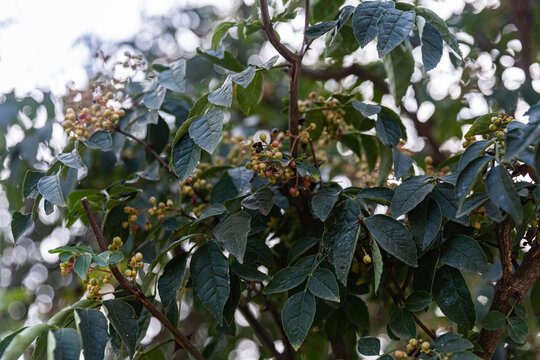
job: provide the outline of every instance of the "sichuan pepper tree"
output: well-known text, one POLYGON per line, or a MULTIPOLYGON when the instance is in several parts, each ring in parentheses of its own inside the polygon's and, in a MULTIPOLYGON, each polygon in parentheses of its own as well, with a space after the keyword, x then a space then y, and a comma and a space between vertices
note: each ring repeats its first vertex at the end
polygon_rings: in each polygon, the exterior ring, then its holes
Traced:
POLYGON ((302 99, 298 90, 303 75, 326 80, 330 75, 301 67, 303 58, 316 38, 326 36, 327 55, 341 58, 374 41, 389 83, 359 67, 344 68, 334 76, 356 75, 372 81, 381 91, 390 93, 398 107, 409 86, 415 65, 412 48, 420 45, 423 71, 437 67, 446 44, 455 60, 462 56, 458 43, 444 21, 431 10, 403 3, 368 1, 336 9, 329 19, 311 24, 309 0, 304 4, 305 28, 301 49, 292 50, 281 42, 273 24, 290 20, 299 4, 271 17, 266 0, 259 0, 259 18, 218 24, 212 38, 212 49, 197 54, 223 69, 222 83, 213 91, 191 98, 186 94, 186 71, 191 64, 184 59, 149 65, 141 55, 126 53, 122 66, 147 73, 143 82, 103 74, 92 81, 88 90, 67 94, 62 125, 69 137, 69 143, 45 171, 28 170, 22 186, 24 198, 33 199, 32 212, 14 211, 11 226, 15 242, 29 229, 39 226, 39 211, 59 211, 68 229, 80 220, 92 234, 91 241, 81 241, 49 250, 59 256, 61 275, 80 277, 85 297, 42 323, 20 328, 0 342, 1 359, 16 359, 26 351, 36 358, 78 359, 82 350, 85 359, 120 358, 170 358, 175 349, 178 357, 226 358, 240 337, 253 337, 261 346, 261 357, 352 359, 364 355, 386 360, 394 358, 445 359, 490 359, 499 345, 508 344, 510 354, 517 354, 528 336, 527 309, 523 304, 540 275, 540 249, 537 242, 539 189, 536 173, 540 166, 540 104, 528 110, 528 123, 517 122, 501 108, 472 120, 460 153, 444 160, 439 152, 421 158, 406 149, 407 135, 400 114, 380 102, 362 102, 358 92, 312 92, 302 99), (229 120, 232 113, 257 116, 257 106, 264 95, 265 78, 285 70, 289 93, 284 105, 289 127, 261 129, 253 136, 242 135, 229 120), (219 45, 231 27, 244 37, 262 31, 279 55, 259 65, 243 64, 219 45), (482 281, 491 309, 479 314, 469 287, 482 281), (153 316, 166 330, 151 347, 141 344, 153 316), (179 103, 191 102, 189 113, 171 132, 165 114, 174 114, 179 103), (103 186, 84 186, 76 177, 86 171, 103 186), (387 336, 380 336, 369 324, 382 316, 387 336), (342 186, 328 179, 343 173, 353 185, 342 186), (238 334, 239 313, 252 332, 238 334), (182 318, 180 305, 188 306, 189 319, 182 318), (134 166, 135 159, 146 164, 142 170, 134 166), (444 318, 432 316, 440 310, 444 318))

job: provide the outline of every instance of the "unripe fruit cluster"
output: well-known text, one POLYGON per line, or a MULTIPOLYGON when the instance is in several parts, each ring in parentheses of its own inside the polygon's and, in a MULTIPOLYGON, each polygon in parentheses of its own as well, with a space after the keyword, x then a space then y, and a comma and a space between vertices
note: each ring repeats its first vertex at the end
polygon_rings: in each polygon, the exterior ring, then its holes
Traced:
POLYGON ((108 246, 108 250, 113 251, 119 251, 119 249, 122 245, 123 247, 123 242, 121 238, 118 236, 117 236, 113 238, 113 243, 108 246))
POLYGON ((498 138, 500 138, 504 136, 506 127, 509 122, 514 120, 515 119, 511 116, 507 114, 502 113, 498 113, 498 115, 491 118, 491 123, 489 126, 489 130, 492 132, 496 132, 497 139, 498 138))
POLYGON ((311 92, 308 99, 298 102, 299 110, 301 113, 305 113, 312 107, 313 103, 319 103, 323 110, 321 110, 325 118, 325 124, 326 130, 330 138, 339 139, 347 126, 347 125, 344 121, 345 110, 340 105, 339 99, 331 98, 327 100, 324 97, 320 96, 315 92, 311 92))
POLYGON ((137 268, 141 267, 144 265, 143 261, 142 263, 143 257, 142 253, 138 252, 132 257, 130 262, 128 265, 129 268, 124 271, 124 275, 127 277, 135 278, 137 274, 137 268))
POLYGON ((99 298, 99 292, 101 289, 101 285, 97 279, 95 278, 91 278, 87 286, 88 295, 87 296, 88 299, 94 299, 99 298))
POLYGON ((293 160, 289 161, 283 158, 284 156, 280 150, 282 143, 277 140, 274 140, 269 143, 265 134, 261 134, 260 139, 262 140, 251 145, 255 150, 252 154, 251 161, 246 164, 247 169, 255 171, 260 178, 268 178, 270 183, 274 184, 278 180, 290 178, 294 175, 294 170, 296 164, 293 160))
POLYGON ((85 107, 77 113, 73 108, 67 108, 65 118, 62 125, 69 136, 70 141, 87 139, 98 130, 109 130, 118 124, 119 118, 125 115, 124 109, 116 110, 111 106, 107 105, 108 101, 113 99, 115 94, 109 92, 103 96, 99 95, 94 97, 94 104, 89 108, 85 107))
POLYGON ((427 354, 431 353, 430 347, 430 343, 421 339, 411 338, 406 347, 406 351, 398 350, 394 352, 396 359, 407 359, 409 354, 414 352, 413 357, 417 350, 419 347, 419 352, 427 354))
POLYGON ((64 275, 65 275, 71 272, 73 269, 74 262, 72 262, 69 260, 64 263, 60 263, 61 274, 64 275))

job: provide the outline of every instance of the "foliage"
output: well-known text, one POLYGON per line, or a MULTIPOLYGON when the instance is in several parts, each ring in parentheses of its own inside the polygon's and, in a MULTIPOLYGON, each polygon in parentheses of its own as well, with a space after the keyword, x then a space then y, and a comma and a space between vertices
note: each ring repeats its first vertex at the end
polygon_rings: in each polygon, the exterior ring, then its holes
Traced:
MULTIPOLYGON (((13 213, 11 227, 14 242, 46 227, 39 213, 58 213, 66 227, 87 226, 97 242, 78 236, 68 245, 48 250, 59 257, 62 276, 77 276, 86 297, 58 312, 49 321, 16 329, 0 342, 0 359, 16 359, 32 347, 33 358, 76 359, 103 359, 107 353, 120 358, 172 358, 172 340, 196 358, 225 358, 234 349, 236 340, 245 336, 261 342, 261 358, 359 358, 359 354, 387 358, 464 359, 490 358, 498 345, 518 354, 520 345, 531 339, 527 315, 538 315, 540 252, 537 240, 540 191, 536 174, 540 169, 540 102, 528 110, 528 124, 517 121, 496 104, 492 112, 466 121, 472 125, 465 134, 464 150, 446 159, 433 159, 441 153, 415 154, 406 148, 408 138, 401 104, 409 89, 416 65, 412 50, 419 44, 424 70, 431 71, 450 50, 453 61, 462 56, 458 42, 445 22, 429 9, 402 3, 371 1, 335 9, 325 1, 314 1, 301 52, 284 50, 270 22, 288 22, 303 5, 293 0, 286 11, 269 20, 266 1, 260 1, 261 20, 224 21, 215 27, 210 50, 199 49, 194 59, 150 63, 141 55, 125 54, 125 66, 145 73, 143 81, 104 75, 94 78, 89 89, 66 95, 63 126, 70 140, 46 167, 33 165, 38 143, 49 140, 54 108, 47 95, 42 101, 50 119, 42 129, 27 131, 28 140, 9 149, 10 177, 21 177, 20 163, 27 162, 23 180, 16 192, 12 181, 4 184, 13 213), (317 82, 298 92, 299 67, 312 42, 325 35, 326 55, 341 65, 344 57, 375 41, 379 60, 370 71, 372 81, 382 70, 388 80, 369 103, 357 92, 345 89, 329 92, 317 82), (220 46, 234 27, 240 38, 255 38, 264 32, 286 62, 275 57, 262 64, 248 64, 220 46), (243 116, 280 117, 284 115, 266 109, 268 87, 283 81, 280 69, 287 69, 291 94, 285 106, 290 126, 284 130, 281 121, 265 120, 269 128, 255 133, 242 125, 243 116), (188 76, 202 60, 220 69, 221 84, 210 92, 188 76), (165 329, 151 347, 143 343, 153 316, 165 329), (345 173, 352 185, 343 187, 332 178, 345 173), (238 313, 253 331, 241 332, 238 313), (488 298, 492 309, 477 301, 478 295, 488 298), (394 104, 381 101, 384 93, 392 95, 394 104), (437 307, 445 315, 442 320, 433 316, 437 307), (381 341, 380 333, 385 331, 391 341, 381 341), (493 280, 499 281, 495 292, 490 288, 493 280), (523 301, 536 305, 527 310, 523 301), (198 330, 186 325, 193 320, 198 330), (274 344, 279 338, 283 351, 274 344)), ((18 113, 8 106, 37 108, 31 97, 19 101, 10 94, 0 111, 18 113)), ((449 114, 441 114, 441 125, 462 105, 449 103, 449 114)), ((454 134, 453 128, 434 130, 433 139, 454 134)))

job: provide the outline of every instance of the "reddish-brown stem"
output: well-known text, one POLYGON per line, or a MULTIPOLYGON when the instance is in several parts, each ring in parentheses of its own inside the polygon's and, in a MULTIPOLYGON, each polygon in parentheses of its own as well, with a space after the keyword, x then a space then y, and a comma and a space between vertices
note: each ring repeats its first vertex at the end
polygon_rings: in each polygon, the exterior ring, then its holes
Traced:
MULTIPOLYGON (((160 312, 146 297, 139 288, 136 287, 129 282, 114 264, 108 266, 122 288, 127 292, 135 296, 137 301, 139 302, 156 318, 171 332, 176 342, 196 359, 200 360, 204 360, 203 356, 183 333, 179 330, 173 327, 165 315, 160 312)), ((82 203, 84 210, 93 232, 99 247, 102 251, 106 251, 108 247, 102 231, 98 223, 90 206, 88 199, 86 197, 82 199, 82 203)))

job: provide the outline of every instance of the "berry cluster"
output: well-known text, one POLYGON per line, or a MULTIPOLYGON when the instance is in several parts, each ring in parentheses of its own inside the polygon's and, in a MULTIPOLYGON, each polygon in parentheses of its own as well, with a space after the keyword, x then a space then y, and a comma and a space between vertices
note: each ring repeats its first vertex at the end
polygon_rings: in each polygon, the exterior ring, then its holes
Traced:
MULTIPOLYGON (((296 163, 292 160, 284 159, 284 155, 280 150, 282 144, 277 138, 268 143, 266 134, 261 134, 260 139, 261 141, 253 143, 252 146, 254 150, 251 157, 251 161, 246 164, 246 168, 254 171, 262 178, 268 178, 270 183, 274 184, 279 179, 287 179, 293 176, 296 163)), ((277 129, 273 129, 272 133, 278 133, 277 129)))
POLYGON ((90 299, 96 299, 100 297, 99 291, 101 290, 101 285, 97 279, 95 278, 91 278, 88 283, 87 288, 88 293, 87 298, 90 299))
POLYGON ((514 120, 515 119, 511 116, 507 114, 499 112, 498 115, 491 118, 491 123, 488 129, 492 132, 496 132, 497 139, 498 138, 502 138, 505 134, 505 129, 508 123, 514 120))
POLYGON ((135 279, 137 274, 137 268, 142 267, 144 263, 142 261, 143 257, 142 253, 138 252, 132 257, 127 269, 123 272, 126 277, 130 277, 134 279, 135 279))
POLYGON ((114 98, 113 92, 109 92, 103 96, 100 95, 94 96, 93 104, 90 108, 85 107, 77 113, 73 108, 67 108, 65 118, 62 125, 69 136, 69 141, 87 139, 98 130, 111 130, 118 122, 120 117, 124 116, 126 112, 122 109, 116 110, 107 103, 114 98))
POLYGON ((72 263, 71 260, 72 259, 68 260, 64 263, 60 263, 61 274, 63 275, 67 275, 69 273, 73 270, 74 260, 72 263))
MULTIPOLYGON (((321 108, 322 113, 325 117, 325 128, 330 138, 339 139, 346 129, 347 125, 344 120, 345 111, 338 100, 334 98, 326 99, 315 92, 311 92, 308 99, 298 102, 299 110, 302 114, 313 109, 313 104, 317 105, 317 108, 321 108)), ((329 140, 326 136, 325 139, 329 140)))
MULTIPOLYGON (((400 350, 396 350, 394 353, 396 359, 407 359, 409 355, 412 358, 422 353, 428 356, 432 350, 430 348, 430 343, 421 339, 417 339, 413 338, 414 339, 410 339, 405 351, 400 350)), ((444 356, 436 358, 444 360, 448 360, 448 356, 444 356)))
POLYGON ((117 236, 113 238, 113 243, 108 246, 108 250, 113 251, 119 251, 119 249, 122 245, 123 247, 123 242, 121 238, 118 236, 117 236))
POLYGON ((129 68, 132 70, 144 70, 145 68, 145 63, 144 63, 142 55, 138 55, 132 54, 128 51, 124 51, 124 55, 126 58, 124 61, 120 62, 120 61, 115 64, 121 65, 124 68, 129 68))

